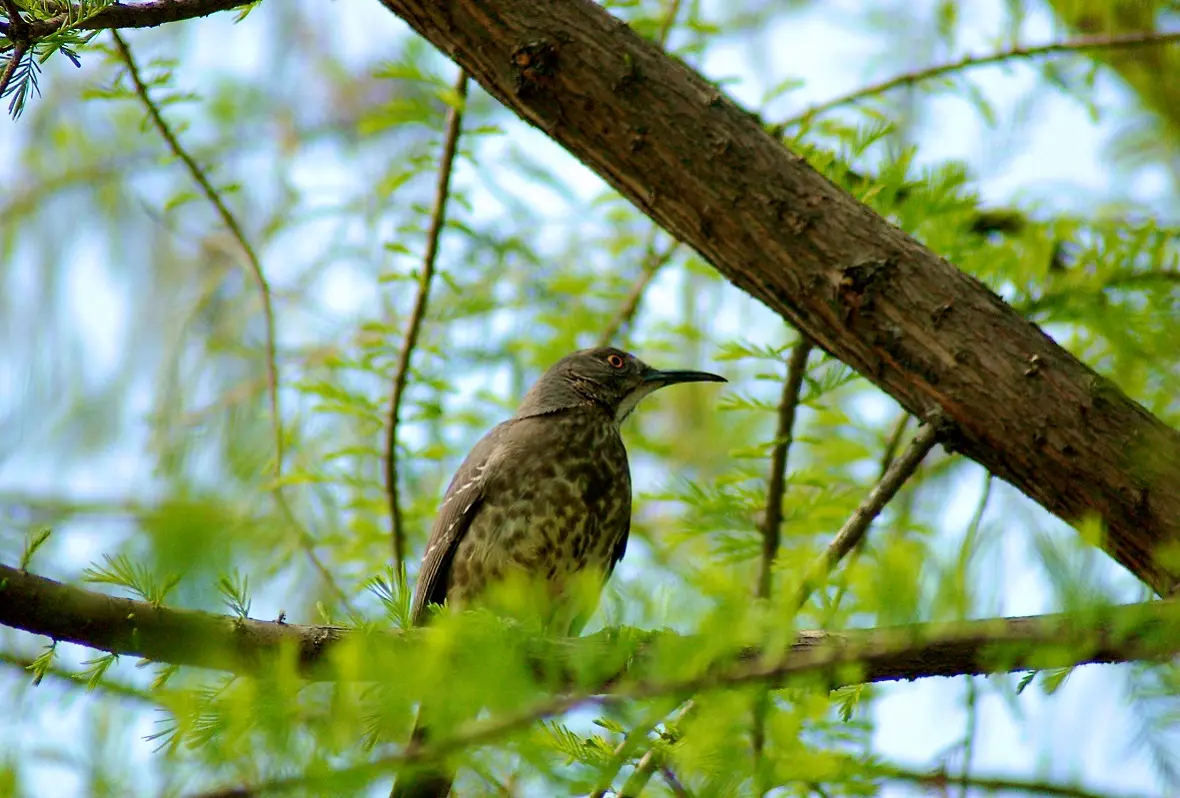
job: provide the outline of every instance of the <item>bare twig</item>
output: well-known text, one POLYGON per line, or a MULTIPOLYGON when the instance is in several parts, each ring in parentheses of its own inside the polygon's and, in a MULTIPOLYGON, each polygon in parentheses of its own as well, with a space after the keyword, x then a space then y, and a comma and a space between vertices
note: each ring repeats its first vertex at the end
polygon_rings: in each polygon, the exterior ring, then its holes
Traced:
POLYGON ((897 451, 910 421, 911 416, 903 410, 895 423, 892 431, 887 441, 881 457, 879 479, 883 478, 896 457, 897 451))
POLYGON ((960 786, 975 793, 1017 792, 1038 796, 1051 796, 1055 798, 1116 798, 1121 794, 1097 792, 1080 787, 1070 786, 1049 782, 1006 777, 960 777, 952 776, 941 770, 925 772, 890 766, 877 768, 882 779, 913 784, 946 794, 947 787, 960 786))
POLYGON ((274 314, 270 288, 259 258, 237 220, 200 166, 182 145, 166 121, 143 80, 131 50, 116 30, 110 32, 118 54, 125 65, 135 90, 157 130, 174 156, 183 163, 189 173, 245 255, 251 275, 259 291, 263 311, 265 331, 265 365, 274 435, 275 457, 273 494, 280 509, 294 529, 311 563, 344 607, 355 614, 348 597, 314 550, 314 539, 298 521, 286 500, 281 482, 284 457, 284 443, 280 402, 274 314))
POLYGON ((661 774, 670 791, 678 798, 691 798, 691 793, 684 786, 671 768, 665 763, 660 766, 661 774))
POLYGON ((831 571, 861 540, 872 522, 905 482, 913 473, 926 455, 938 441, 942 426, 937 418, 923 424, 905 453, 891 464, 878 483, 837 534, 826 550, 810 567, 799 588, 794 605, 795 612, 804 606, 813 591, 822 585, 831 571))
POLYGON ((1180 32, 1137 32, 1132 34, 1087 37, 1035 46, 1019 46, 982 56, 966 56, 954 61, 904 73, 858 89, 811 107, 802 113, 781 123, 782 128, 792 127, 837 108, 853 104, 865 99, 885 93, 893 89, 976 68, 1012 60, 1105 49, 1128 48, 1166 44, 1180 40, 1180 32))
MULTIPOLYGON (((912 417, 903 410, 895 423, 892 431, 887 441, 880 461, 878 481, 882 481, 893 463, 905 432, 912 417)), ((839 609, 847 593, 848 585, 847 581, 840 581, 836 593, 827 612, 829 617, 834 616, 839 609)), ((846 573, 852 569, 864 550, 864 536, 854 547, 845 568, 846 573)))
MULTIPOLYGON (((28 35, 32 39, 37 40, 57 32, 64 27, 80 30, 95 30, 154 27, 168 23, 201 17, 247 5, 255 0, 150 0, 146 2, 111 4, 92 16, 86 17, 79 6, 72 6, 69 11, 46 20, 37 20, 29 23, 28 35)), ((8 37, 11 26, 0 22, 0 33, 8 37)))
POLYGON ((674 240, 661 251, 656 251, 653 243, 646 252, 639 276, 616 313, 606 325, 599 339, 599 346, 608 346, 624 327, 631 323, 638 309, 646 290, 657 274, 676 254, 680 246, 679 242, 674 240))
POLYGON ((443 148, 437 179, 435 196, 415 301, 408 320, 393 380, 388 417, 385 458, 385 478, 391 520, 394 561, 398 579, 405 580, 405 537, 399 497, 397 465, 397 435, 401 404, 407 382, 413 350, 416 345, 427 307, 437 256, 439 241, 445 224, 447 207, 450 194, 450 181, 460 135, 467 92, 468 76, 461 68, 454 85, 457 103, 448 109, 443 148))
POLYGON ((767 485, 767 493, 762 528, 762 549, 760 570, 756 590, 756 597, 765 599, 771 596, 773 565, 779 549, 783 516, 783 498, 789 451, 793 438, 793 429, 804 377, 806 373, 806 364, 812 345, 807 339, 801 339, 792 350, 778 408, 778 420, 767 485))
POLYGON ((681 3, 681 0, 670 0, 667 11, 665 12, 655 39, 662 47, 666 46, 668 38, 678 16, 681 3))
MULTIPOLYGON (((769 599, 771 595, 774 562, 779 551, 783 513, 783 499, 789 452, 793 439, 793 429, 809 354, 812 347, 810 340, 801 337, 792 350, 778 410, 778 419, 767 485, 766 504, 761 526, 762 548, 760 567, 755 593, 757 598, 769 599)), ((754 771, 755 795, 761 795, 766 791, 760 777, 765 739, 765 722, 769 707, 769 695, 763 690, 754 700, 751 733, 751 745, 754 771)))

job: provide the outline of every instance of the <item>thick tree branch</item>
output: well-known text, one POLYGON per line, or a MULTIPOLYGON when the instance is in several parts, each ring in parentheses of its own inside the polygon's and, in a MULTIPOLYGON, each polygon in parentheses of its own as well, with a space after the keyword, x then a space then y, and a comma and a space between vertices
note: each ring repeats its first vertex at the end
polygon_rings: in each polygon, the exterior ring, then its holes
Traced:
POLYGON ((922 419, 938 408, 957 430, 952 445, 1065 520, 1076 523, 1097 514, 1107 526, 1104 548, 1161 595, 1180 588, 1180 436, 1058 345, 981 283, 958 270, 822 177, 763 130, 761 123, 698 74, 645 41, 591 0, 539 5, 528 0, 380 0, 464 68, 494 97, 562 145, 678 239, 692 246, 734 284, 761 300, 823 349, 846 362, 922 419))
MULTIPOLYGON (((720 664, 681 689, 761 682, 776 684, 789 677, 819 678, 827 687, 853 683, 1004 672, 1087 663, 1109 663, 1172 657, 1180 653, 1180 599, 1095 609, 1085 616, 1055 615, 905 626, 838 633, 803 631, 782 651, 745 650, 735 661, 720 664)), ((136 656, 160 662, 258 675, 278 656, 292 656, 305 679, 335 680, 332 653, 348 641, 364 647, 367 655, 355 659, 355 678, 387 680, 390 676, 381 656, 415 645, 415 636, 431 632, 359 634, 344 628, 270 622, 154 606, 144 602, 95 593, 0 564, 0 624, 117 654, 136 656)), ((635 636, 624 668, 604 676, 599 688, 644 678, 662 646, 696 644, 672 633, 648 633, 635 636)), ((619 630, 608 630, 589 637, 556 642, 546 652, 582 663, 613 648, 617 659, 619 630)))

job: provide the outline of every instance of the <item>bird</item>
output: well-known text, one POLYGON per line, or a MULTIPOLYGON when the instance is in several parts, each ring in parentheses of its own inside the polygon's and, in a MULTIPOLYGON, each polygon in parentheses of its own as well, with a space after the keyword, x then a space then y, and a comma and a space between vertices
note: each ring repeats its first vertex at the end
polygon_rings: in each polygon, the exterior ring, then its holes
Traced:
MULTIPOLYGON (((596 608, 603 586, 625 553, 630 529, 632 495, 629 464, 619 427, 643 398, 668 385, 695 382, 727 382, 722 376, 702 371, 654 369, 630 353, 611 346, 574 351, 551 366, 527 392, 513 416, 495 427, 476 443, 452 478, 436 516, 418 574, 410 615, 413 625, 425 625, 435 606, 445 605, 452 611, 480 606, 515 619, 525 616, 551 636, 577 636, 596 608), (501 588, 524 585, 525 592, 501 588)), ((436 765, 403 775, 395 784, 390 798, 446 798, 455 776, 436 765)), ((428 740, 421 709, 409 745, 420 747, 428 740)))

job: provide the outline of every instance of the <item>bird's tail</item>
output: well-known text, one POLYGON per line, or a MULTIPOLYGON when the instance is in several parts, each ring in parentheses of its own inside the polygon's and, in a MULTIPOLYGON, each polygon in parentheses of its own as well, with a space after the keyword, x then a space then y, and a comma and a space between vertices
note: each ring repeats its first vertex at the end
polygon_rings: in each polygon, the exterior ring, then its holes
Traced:
MULTIPOLYGON (((395 781, 390 798, 448 798, 455 775, 438 765, 424 765, 409 768, 395 781)), ((419 718, 410 736, 409 750, 415 750, 426 744, 428 736, 427 730, 419 718)))

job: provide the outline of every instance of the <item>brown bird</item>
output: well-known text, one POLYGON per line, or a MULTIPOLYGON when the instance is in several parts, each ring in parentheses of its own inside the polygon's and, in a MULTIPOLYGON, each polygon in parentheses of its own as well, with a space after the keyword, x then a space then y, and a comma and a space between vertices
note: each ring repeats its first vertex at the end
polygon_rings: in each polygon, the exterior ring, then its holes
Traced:
MULTIPOLYGON (((619 426, 644 396, 671 384, 705 381, 725 382, 725 378, 701 371, 663 371, 652 368, 630 354, 614 348, 595 348, 572 353, 551 367, 529 391, 514 416, 491 430, 475 445, 451 481, 435 521, 419 573, 412 609, 413 623, 424 624, 431 606, 445 603, 454 610, 479 604, 514 617, 536 621, 548 635, 576 636, 596 608, 603 585, 625 553, 631 516, 631 482, 627 456, 619 426)), ((394 786, 392 798, 440 798, 449 794, 454 775, 439 769, 412 772, 394 786)), ((426 728, 416 725, 410 745, 421 745, 426 739, 426 728)))

